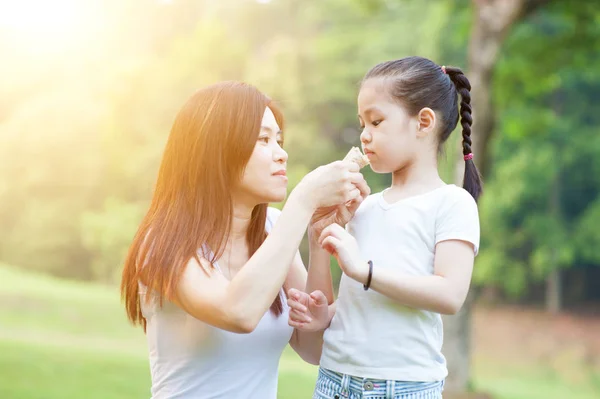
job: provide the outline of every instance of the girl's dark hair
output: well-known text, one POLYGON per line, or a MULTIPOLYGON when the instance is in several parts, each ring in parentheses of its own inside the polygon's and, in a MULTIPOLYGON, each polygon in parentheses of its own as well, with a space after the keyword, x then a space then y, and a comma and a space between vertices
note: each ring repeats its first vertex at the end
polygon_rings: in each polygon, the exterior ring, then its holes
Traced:
POLYGON ((458 93, 461 97, 460 108, 460 119, 462 127, 462 147, 465 158, 465 170, 463 187, 477 200, 482 192, 482 182, 481 177, 472 158, 471 139, 472 112, 470 91, 472 86, 460 68, 451 67, 441 67, 430 60, 422 57, 413 56, 381 63, 372 68, 364 77, 363 82, 371 78, 390 78, 389 92, 394 99, 404 106, 411 116, 417 115, 421 109, 428 107, 435 111, 441 118, 441 127, 439 131, 439 145, 440 149, 457 125, 459 118, 458 93))

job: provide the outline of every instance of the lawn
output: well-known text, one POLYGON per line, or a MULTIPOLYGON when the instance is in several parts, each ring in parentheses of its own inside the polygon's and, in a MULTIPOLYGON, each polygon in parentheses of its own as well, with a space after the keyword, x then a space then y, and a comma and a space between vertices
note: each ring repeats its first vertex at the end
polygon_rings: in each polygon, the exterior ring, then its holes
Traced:
MULTIPOLYGON (((41 275, 27 273, 5 266, 0 266, 0 398, 17 399, 113 399, 149 398, 149 377, 144 338, 141 330, 132 328, 126 321, 120 302, 117 289, 95 284, 72 282, 41 275)), ((594 373, 576 383, 542 365, 515 365, 499 362, 492 358, 486 358, 485 348, 478 348, 474 362, 475 385, 478 389, 491 393, 498 399, 551 399, 556 398, 591 399, 600 397, 600 378, 594 373)), ((284 352, 280 365, 279 398, 284 399, 310 398, 317 371, 315 366, 307 365, 289 349, 284 352)))

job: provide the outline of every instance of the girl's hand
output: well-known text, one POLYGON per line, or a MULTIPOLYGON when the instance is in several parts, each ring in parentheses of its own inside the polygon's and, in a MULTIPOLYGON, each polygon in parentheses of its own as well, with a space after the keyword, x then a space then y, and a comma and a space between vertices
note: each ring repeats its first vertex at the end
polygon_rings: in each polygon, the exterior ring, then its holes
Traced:
POLYGON ((288 324, 293 327, 301 331, 312 332, 321 331, 327 328, 330 324, 329 309, 327 299, 321 291, 315 291, 310 294, 292 288, 288 292, 288 306, 291 308, 289 316, 288 324))
POLYGON ((319 239, 319 244, 328 252, 336 258, 341 269, 347 276, 355 280, 364 284, 367 280, 369 267, 367 262, 362 259, 356 239, 338 224, 332 224, 324 229, 319 239))

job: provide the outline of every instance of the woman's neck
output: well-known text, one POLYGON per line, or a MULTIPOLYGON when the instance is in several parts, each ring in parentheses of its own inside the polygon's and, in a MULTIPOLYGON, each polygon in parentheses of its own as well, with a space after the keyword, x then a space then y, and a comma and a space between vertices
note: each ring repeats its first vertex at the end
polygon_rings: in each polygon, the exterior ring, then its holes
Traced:
POLYGON ((237 242, 241 240, 245 240, 248 229, 250 224, 252 213, 254 206, 250 206, 245 204, 238 203, 234 203, 230 234, 227 241, 233 242, 237 242))

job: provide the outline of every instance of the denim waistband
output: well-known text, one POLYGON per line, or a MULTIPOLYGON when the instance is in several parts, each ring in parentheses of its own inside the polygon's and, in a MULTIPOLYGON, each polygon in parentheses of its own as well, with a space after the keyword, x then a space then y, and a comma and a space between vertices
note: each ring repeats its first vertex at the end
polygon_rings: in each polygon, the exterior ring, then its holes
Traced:
POLYGON ((319 367, 319 378, 317 384, 320 385, 321 390, 325 390, 334 398, 338 395, 340 399, 350 398, 349 396, 367 398, 381 398, 392 399, 396 398, 427 399, 441 398, 441 393, 443 389, 444 381, 424 382, 401 381, 374 379, 358 377, 340 373, 319 367))

